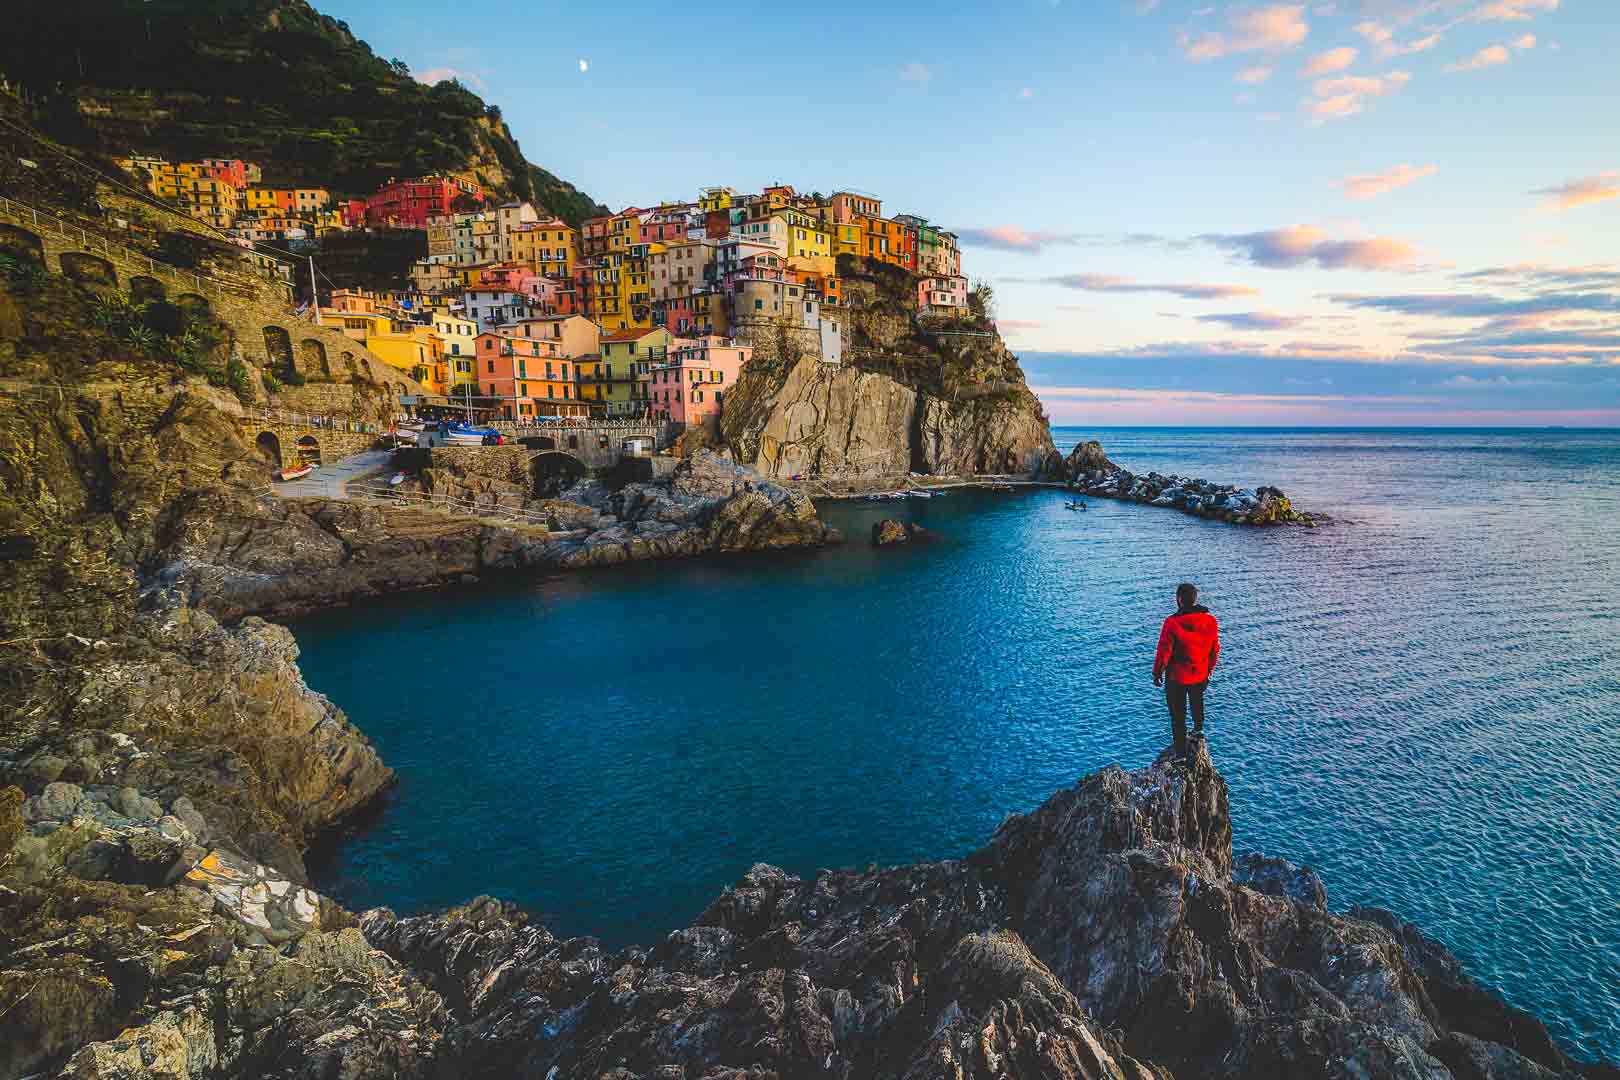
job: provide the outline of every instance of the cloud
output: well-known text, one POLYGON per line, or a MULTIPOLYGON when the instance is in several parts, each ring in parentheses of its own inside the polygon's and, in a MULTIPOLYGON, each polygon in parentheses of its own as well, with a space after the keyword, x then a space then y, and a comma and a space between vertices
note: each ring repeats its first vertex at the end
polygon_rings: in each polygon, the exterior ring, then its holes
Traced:
POLYGON ((1527 21, 1533 19, 1537 13, 1556 11, 1559 6, 1559 0, 1496 0, 1483 5, 1472 14, 1474 19, 1485 21, 1527 21))
POLYGON ((1353 308, 1419 316, 1461 319, 1499 319, 1535 314, 1582 312, 1610 314, 1620 313, 1620 296, 1602 292, 1549 292, 1530 297, 1508 297, 1487 293, 1452 293, 1371 294, 1330 294, 1326 299, 1353 308))
POLYGON ((1346 46, 1328 50, 1311 59, 1300 72, 1302 78, 1314 78, 1348 69, 1358 56, 1358 49, 1346 46))
POLYGON ((1092 273, 1075 273, 1037 278, 1008 278, 1009 281, 1055 285, 1072 290, 1123 293, 1166 293, 1193 300, 1226 299, 1259 295, 1260 290, 1247 286, 1223 284, 1181 283, 1147 283, 1123 276, 1092 273))
POLYGON ((1184 56, 1195 62, 1216 59, 1232 54, 1251 52, 1280 53, 1295 48, 1305 40, 1309 32, 1302 4, 1278 4, 1255 9, 1240 10, 1229 17, 1227 31, 1208 31, 1195 36, 1184 34, 1179 39, 1184 56))
POLYGON ((1269 79, 1274 71, 1272 67, 1263 65, 1245 68, 1239 71, 1235 77, 1234 81, 1248 85, 1257 85, 1263 83, 1269 79))
POLYGON ((1383 173, 1354 174, 1333 182, 1334 186, 1340 188, 1347 198, 1354 200, 1367 200, 1411 184, 1437 172, 1438 166, 1431 164, 1419 167, 1403 163, 1383 173))
POLYGON ((1552 266, 1536 263, 1524 263, 1486 268, 1455 275, 1459 281, 1492 281, 1532 288, 1620 288, 1620 266, 1612 264, 1590 264, 1582 266, 1552 266))
POLYGON ((1369 99, 1385 96, 1398 90, 1411 81, 1410 73, 1398 71, 1381 76, 1347 76, 1318 80, 1311 89, 1316 99, 1303 102, 1303 106, 1315 122, 1320 123, 1361 113, 1369 99))
POLYGON ((1372 45, 1380 59, 1385 59, 1428 51, 1437 45, 1443 36, 1440 32, 1435 32, 1404 44, 1395 40, 1395 35, 1380 23, 1368 20, 1356 24, 1353 29, 1372 45))
POLYGON ((1013 333, 1024 330, 1042 329, 1046 324, 1040 321, 997 318, 995 322, 998 331, 1004 334, 1013 333))
POLYGON ((578 61, 579 72, 584 73, 588 72, 589 68, 588 60, 584 58, 580 58, 578 61))
POLYGON ((1237 254, 1253 264, 1270 268, 1292 268, 1314 264, 1321 269, 1408 270, 1417 268, 1420 252, 1410 244, 1393 238, 1377 237, 1337 240, 1316 226, 1297 225, 1279 229, 1241 234, 1203 234, 1199 239, 1237 254))
POLYGON ((418 81, 431 86, 443 81, 454 80, 480 91, 486 89, 485 82, 475 73, 446 66, 427 70, 415 75, 418 81))
POLYGON ((932 78, 932 73, 928 66, 920 62, 913 61, 904 65, 900 70, 900 78, 904 81, 916 83, 926 83, 932 78))
POLYGON ((1620 197, 1620 171, 1606 171, 1595 175, 1571 180, 1554 187, 1537 189, 1531 193, 1546 196, 1541 208, 1547 212, 1560 212, 1620 197))
POLYGON ((1037 254, 1048 245, 1058 246, 1087 244, 1100 242, 1102 238, 1094 234, 1065 233, 1053 231, 1027 230, 1017 226, 1005 225, 957 229, 959 243, 963 245, 1037 254))
POLYGON ((1160 0, 1134 0, 1133 7, 1138 15, 1146 15, 1152 12, 1159 6, 1160 0))
POLYGON ((1198 315, 1193 317, 1198 321, 1223 325, 1236 330, 1269 331, 1293 329, 1309 321, 1305 316, 1287 316, 1273 313, 1256 311, 1252 312, 1222 313, 1198 315))
POLYGON ((1533 49, 1536 45, 1538 40, 1536 34, 1525 34, 1511 43, 1515 49, 1524 50, 1533 49))
POLYGON ((1482 48, 1468 60, 1448 65, 1443 70, 1448 73, 1455 73, 1475 71, 1507 63, 1511 58, 1511 54, 1506 46, 1498 44, 1482 48))
POLYGON ((1033 99, 1035 95, 1034 89, 1026 86, 1021 89, 1019 94, 1020 98, 1026 100, 1033 99))

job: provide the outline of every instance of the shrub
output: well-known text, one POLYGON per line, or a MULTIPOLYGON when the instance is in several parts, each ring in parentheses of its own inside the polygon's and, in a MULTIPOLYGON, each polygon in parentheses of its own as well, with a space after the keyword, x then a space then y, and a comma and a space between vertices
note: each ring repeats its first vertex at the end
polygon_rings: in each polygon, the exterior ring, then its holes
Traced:
POLYGON ((227 362, 225 370, 225 382, 243 404, 251 404, 255 397, 248 367, 239 357, 233 355, 227 362))

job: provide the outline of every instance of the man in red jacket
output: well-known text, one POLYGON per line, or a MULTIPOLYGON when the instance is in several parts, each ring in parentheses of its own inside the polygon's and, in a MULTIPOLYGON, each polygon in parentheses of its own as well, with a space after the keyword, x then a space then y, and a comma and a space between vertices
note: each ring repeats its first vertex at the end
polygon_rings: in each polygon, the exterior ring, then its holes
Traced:
POLYGON ((1198 589, 1188 582, 1177 586, 1177 612, 1164 620, 1157 646, 1153 669, 1154 686, 1163 685, 1170 714, 1176 757, 1186 759, 1188 750, 1186 719, 1189 701, 1194 724, 1193 737, 1203 738, 1204 710, 1204 693, 1218 658, 1220 646, 1217 620, 1206 608, 1197 604, 1198 589))

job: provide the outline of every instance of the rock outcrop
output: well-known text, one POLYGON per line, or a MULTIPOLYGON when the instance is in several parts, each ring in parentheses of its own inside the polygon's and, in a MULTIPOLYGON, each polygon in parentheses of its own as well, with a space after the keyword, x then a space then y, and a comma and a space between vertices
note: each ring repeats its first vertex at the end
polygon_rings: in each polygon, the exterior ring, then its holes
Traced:
POLYGON ((899 521, 895 519, 884 519, 872 526, 871 539, 873 546, 892 546, 910 543, 913 539, 924 539, 931 538, 933 534, 925 528, 915 523, 899 521))
POLYGON ((1327 516, 1295 510, 1289 497, 1276 487, 1266 486, 1251 490, 1189 477, 1151 472, 1138 475, 1110 461, 1096 440, 1078 444, 1066 460, 1048 462, 1043 476, 1060 480, 1091 495, 1177 509, 1186 514, 1236 524, 1264 526, 1285 524, 1311 527, 1328 522, 1327 516))

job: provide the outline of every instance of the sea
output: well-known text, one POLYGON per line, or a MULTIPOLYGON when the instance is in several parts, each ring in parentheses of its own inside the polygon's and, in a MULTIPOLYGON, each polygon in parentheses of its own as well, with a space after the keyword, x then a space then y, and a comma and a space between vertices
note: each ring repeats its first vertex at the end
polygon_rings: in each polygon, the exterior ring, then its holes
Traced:
POLYGON ((521 904, 557 933, 648 945, 691 919, 757 861, 800 873, 962 856, 983 844, 1000 822, 1108 763, 1141 767, 1169 740, 1168 718, 1149 676, 1153 647, 1178 581, 1193 581, 1222 625, 1223 654, 1208 696, 1210 749, 1230 785, 1235 844, 1315 867, 1334 907, 1387 906, 1449 944, 1475 976, 1542 1018, 1571 1052, 1620 1058, 1620 431, 1067 428, 1053 432, 1061 449, 1095 437, 1122 466, 1285 490, 1299 508, 1331 514, 1327 527, 1253 529, 1203 521, 1166 509, 1099 500, 1073 512, 1061 491, 959 492, 928 501, 824 503, 822 513, 850 542, 823 550, 651 563, 390 597, 294 622, 307 682, 342 707, 400 773, 400 785, 377 815, 311 860, 317 885, 352 906, 423 912, 489 893, 521 904), (871 548, 870 526, 887 515, 922 523, 937 538, 902 548, 871 548))

